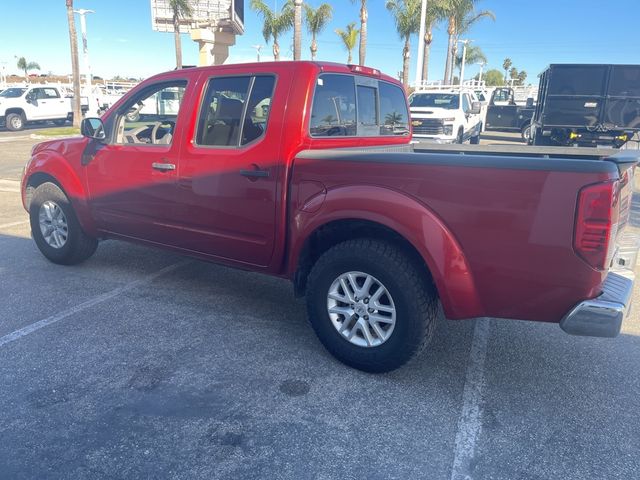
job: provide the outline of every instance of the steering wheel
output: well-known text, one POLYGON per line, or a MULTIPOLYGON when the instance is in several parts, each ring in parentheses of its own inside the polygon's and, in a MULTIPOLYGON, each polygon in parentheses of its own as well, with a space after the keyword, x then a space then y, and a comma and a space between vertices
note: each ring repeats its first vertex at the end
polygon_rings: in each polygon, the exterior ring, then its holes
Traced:
POLYGON ((173 133, 175 126, 175 122, 170 120, 165 120, 163 121, 158 121, 153 123, 153 127, 150 136, 151 144, 157 144, 159 139, 157 136, 160 127, 165 125, 169 125, 169 131, 164 134, 173 133))

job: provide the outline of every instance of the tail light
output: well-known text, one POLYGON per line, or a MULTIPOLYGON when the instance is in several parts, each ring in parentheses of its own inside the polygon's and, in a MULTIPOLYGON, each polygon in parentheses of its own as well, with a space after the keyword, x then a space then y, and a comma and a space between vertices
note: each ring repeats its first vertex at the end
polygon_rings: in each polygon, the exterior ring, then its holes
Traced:
POLYGON ((615 241, 618 229, 619 213, 618 181, 591 185, 583 188, 579 194, 575 228, 574 247, 576 253, 594 268, 601 270, 608 268, 615 250, 615 241))

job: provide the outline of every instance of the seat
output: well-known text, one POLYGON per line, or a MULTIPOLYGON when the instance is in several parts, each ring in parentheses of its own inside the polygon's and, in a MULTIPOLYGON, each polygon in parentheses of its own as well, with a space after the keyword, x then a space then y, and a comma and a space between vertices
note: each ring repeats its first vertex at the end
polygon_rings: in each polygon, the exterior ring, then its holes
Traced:
POLYGON ((218 102, 218 106, 214 118, 207 121, 207 129, 204 136, 203 145, 237 145, 240 127, 240 120, 242 115, 243 103, 241 100, 233 99, 225 97, 221 97, 218 102))

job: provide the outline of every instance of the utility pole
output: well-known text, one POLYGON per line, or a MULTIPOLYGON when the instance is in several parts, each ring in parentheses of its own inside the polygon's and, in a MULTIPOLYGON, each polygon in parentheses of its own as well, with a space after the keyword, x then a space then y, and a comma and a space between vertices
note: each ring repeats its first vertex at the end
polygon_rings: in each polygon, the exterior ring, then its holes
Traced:
POLYGON ((262 47, 262 45, 252 45, 253 48, 256 49, 257 57, 257 62, 260 62, 261 60, 260 52, 262 47))
POLYGON ((418 46, 417 63, 415 79, 415 88, 417 89, 421 85, 422 79, 422 75, 424 56, 424 41, 426 26, 426 16, 427 0, 422 0, 421 9, 420 23, 420 27, 418 41, 418 46))
POLYGON ((92 85, 92 78, 90 65, 88 51, 85 15, 89 13, 96 13, 92 10, 81 9, 73 11, 80 16, 81 35, 82 37, 83 53, 83 57, 85 69, 85 74, 86 86, 88 91, 87 94, 90 94, 91 89, 92 85))
POLYGON ((482 81, 482 79, 484 66, 486 65, 486 62, 481 62, 479 63, 480 67, 479 77, 478 81, 480 85, 482 81))
POLYGON ((463 49, 461 67, 460 74, 459 85, 462 86, 464 77, 465 64, 466 60, 466 56, 467 44, 471 41, 467 39, 461 41, 462 44, 463 42, 463 49))

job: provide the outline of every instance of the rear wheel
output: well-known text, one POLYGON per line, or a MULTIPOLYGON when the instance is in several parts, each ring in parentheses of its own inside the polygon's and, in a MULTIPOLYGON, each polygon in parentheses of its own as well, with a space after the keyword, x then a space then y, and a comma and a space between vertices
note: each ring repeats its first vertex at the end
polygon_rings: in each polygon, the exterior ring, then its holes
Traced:
POLYGON ((54 263, 69 265, 81 263, 90 257, 96 250, 98 243, 96 239, 87 235, 82 229, 69 200, 62 190, 55 184, 48 182, 37 187, 34 192, 29 207, 30 221, 33 238, 37 246, 44 256, 54 263))
POLYGON ((56 119, 58 120, 54 120, 53 123, 58 126, 62 126, 65 125, 66 121, 66 119, 56 119))
POLYGON ((6 116, 6 125, 7 129, 13 131, 17 131, 22 130, 25 126, 25 119, 23 115, 18 113, 11 113, 6 116))
POLYGON ((522 138, 525 142, 529 143, 531 139, 531 126, 532 125, 528 124, 524 126, 523 126, 521 130, 521 134, 522 138))
POLYGON ((421 352, 432 337, 437 317, 437 298, 435 290, 419 267, 400 249, 389 243, 367 239, 357 239, 340 243, 324 253, 312 268, 307 287, 307 305, 310 322, 320 340, 328 351, 345 364, 358 369, 370 372, 384 372, 396 369, 421 352))

